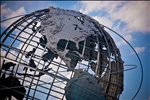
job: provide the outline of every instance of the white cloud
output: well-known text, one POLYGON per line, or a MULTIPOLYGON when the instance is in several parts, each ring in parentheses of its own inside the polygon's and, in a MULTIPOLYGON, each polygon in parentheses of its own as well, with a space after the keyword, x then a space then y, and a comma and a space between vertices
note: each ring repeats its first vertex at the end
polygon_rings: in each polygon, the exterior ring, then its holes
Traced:
POLYGON ((106 10, 110 12, 111 12, 117 7, 121 4, 119 3, 123 3, 124 1, 123 2, 117 1, 119 2, 111 1, 81 1, 81 7, 80 11, 86 14, 88 14, 92 12, 102 11, 106 10))
MULTIPOLYGON (((11 9, 6 7, 6 4, 1 4, 1 19, 6 19, 20 15, 25 14, 26 14, 26 12, 24 8, 25 7, 20 7, 20 8, 14 11, 15 10, 11 10, 11 9)), ((6 27, 7 27, 12 23, 21 17, 16 17, 18 18, 14 18, 10 20, 8 20, 2 23, 1 26, 6 27)))
POLYGON ((100 3, 103 1, 96 2, 98 1, 81 1, 81 5, 82 3, 81 8, 79 11, 83 13, 88 14, 92 12, 92 11, 96 11, 100 9, 101 8, 100 3), (96 8, 97 8, 97 9, 96 10, 96 8))
POLYGON ((134 48, 137 53, 140 54, 138 53, 143 53, 145 51, 145 47, 136 47, 134 48))
POLYGON ((105 17, 94 16, 93 18, 99 22, 100 23, 106 26, 111 27, 112 27, 113 24, 112 21, 105 17))
POLYGON ((130 42, 134 39, 133 38, 131 34, 127 34, 123 36, 123 38, 126 39, 124 40, 122 39, 118 41, 116 41, 116 45, 119 46, 121 46, 127 44, 126 41, 124 41, 126 40, 129 42, 130 42))
MULTIPOLYGON (((150 32, 149 24, 150 22, 150 2, 148 1, 128 1, 130 2, 122 1, 117 2, 113 1, 81 1, 81 7, 79 11, 83 12, 81 13, 89 14, 93 12, 97 12, 97 15, 99 15, 99 13, 107 12, 108 13, 104 16, 102 17, 110 18, 112 22, 113 23, 118 20, 125 23, 124 30, 129 33, 134 32, 142 32, 140 33, 150 32)), ((99 17, 101 17, 100 15, 99 17)))
POLYGON ((150 20, 149 15, 150 17, 150 10, 149 5, 150 7, 150 2, 138 1, 138 2, 133 1, 131 2, 127 2, 117 11, 112 13, 112 15, 113 17, 122 21, 126 23, 127 25, 126 24, 126 29, 130 32, 138 32, 136 31, 143 32, 150 32, 149 26, 150 20))
POLYGON ((4 8, 6 7, 6 3, 2 4, 1 5, 1 17, 5 15, 6 14, 10 13, 11 12, 10 8, 4 8))

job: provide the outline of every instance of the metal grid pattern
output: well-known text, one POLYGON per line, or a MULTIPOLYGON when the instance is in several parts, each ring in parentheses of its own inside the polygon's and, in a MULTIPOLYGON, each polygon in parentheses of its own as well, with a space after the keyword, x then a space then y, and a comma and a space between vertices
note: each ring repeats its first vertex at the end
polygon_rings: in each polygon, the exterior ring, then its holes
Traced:
MULTIPOLYGON (((1 68, 0 73, 1 77, 8 77, 12 76, 13 78, 10 83, 14 83, 13 79, 17 77, 20 83, 20 87, 24 87, 26 91, 25 94, 21 93, 18 90, 17 93, 24 95, 24 99, 29 99, 40 100, 42 99, 47 100, 58 99, 62 100, 66 99, 65 94, 64 88, 68 80, 73 77, 74 71, 67 71, 66 65, 61 58, 57 57, 49 58, 42 56, 49 52, 48 48, 44 47, 44 42, 39 41, 44 38, 39 31, 42 31, 40 25, 37 25, 37 21, 39 24, 43 18, 49 14, 49 9, 42 10, 36 11, 21 18, 9 26, 1 35, 1 50, 2 52, 1 57, 2 61, 1 66, 3 66, 10 61, 16 65, 11 67, 7 69, 1 68)), ((76 66, 78 66, 77 68, 86 70, 96 76, 99 83, 102 87, 102 91, 105 96, 106 100, 111 100, 118 99, 123 90, 123 62, 119 51, 110 35, 100 26, 96 26, 99 30, 102 35, 98 34, 97 37, 88 37, 84 42, 80 42, 79 46, 80 46, 79 52, 84 56, 84 61, 78 62, 76 66), (92 49, 92 47, 95 42, 97 43, 97 47, 92 49), (97 63, 91 61, 91 59, 97 60, 97 63)), ((7 86, 2 86, 1 84, 2 90, 8 90, 7 86)), ((9 86, 9 90, 14 91, 13 89, 18 87, 9 86)), ((71 54, 75 57, 77 55, 71 54)), ((63 47, 63 45, 59 47, 63 47)))

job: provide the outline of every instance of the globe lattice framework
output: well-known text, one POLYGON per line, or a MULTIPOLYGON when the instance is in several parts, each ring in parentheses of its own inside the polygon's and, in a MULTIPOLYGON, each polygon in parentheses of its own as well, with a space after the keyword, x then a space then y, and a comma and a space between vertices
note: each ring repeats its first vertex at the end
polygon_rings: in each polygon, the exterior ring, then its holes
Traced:
POLYGON ((1 35, 1 68, 0 73, 1 77, 0 82, 1 82, 0 91, 4 95, 0 94, 0 98, 10 98, 12 96, 20 100, 24 98, 24 99, 45 100, 51 100, 55 99, 66 100, 86 100, 89 98, 95 100, 103 99, 110 100, 118 99, 123 90, 124 70, 120 52, 116 45, 114 41, 106 30, 95 20, 88 16, 81 13, 70 10, 65 10, 57 8, 49 7, 51 8, 36 11, 30 14, 28 14, 22 17, 9 26, 1 35), (2 82, 8 82, 6 84, 2 82))

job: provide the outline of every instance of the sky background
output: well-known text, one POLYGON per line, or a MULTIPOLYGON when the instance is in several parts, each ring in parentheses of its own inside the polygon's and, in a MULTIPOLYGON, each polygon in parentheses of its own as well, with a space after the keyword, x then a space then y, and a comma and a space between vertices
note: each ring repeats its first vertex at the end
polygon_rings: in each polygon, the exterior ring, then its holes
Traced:
MULTIPOLYGON (((141 89, 139 93, 136 97, 135 100, 150 100, 150 76, 149 78, 150 66, 149 64, 150 60, 150 24, 149 26, 150 20, 150 2, 148 1, 115 1, 16 1, 18 2, 12 1, 1 1, 1 20, 2 20, 19 15, 26 14, 28 14, 34 11, 47 8, 50 6, 59 7, 59 8, 72 10, 79 11, 92 17, 104 25, 107 26, 117 32, 122 36, 131 44, 138 54, 142 62, 144 75, 143 78, 143 83, 141 89)), ((120 100, 130 100, 134 95, 137 90, 140 83, 141 75, 141 68, 139 61, 134 53, 134 52, 129 45, 116 35, 112 32, 111 35, 115 41, 117 45, 120 50, 122 57, 126 65, 132 64, 137 65, 136 69, 125 72, 124 90, 120 98, 120 100)), ((13 22, 15 20, 10 20, 4 23, 1 23, 1 32, 13 22)), ((125 66, 125 69, 131 68, 134 66, 125 66)))

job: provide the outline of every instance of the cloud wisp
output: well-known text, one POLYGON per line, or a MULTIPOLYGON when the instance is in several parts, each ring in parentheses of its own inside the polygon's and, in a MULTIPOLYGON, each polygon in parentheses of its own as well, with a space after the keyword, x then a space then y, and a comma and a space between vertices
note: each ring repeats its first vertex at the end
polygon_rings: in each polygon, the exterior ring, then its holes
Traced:
MULTIPOLYGON (((13 17, 24 14, 26 14, 26 12, 24 8, 25 7, 21 7, 15 11, 9 8, 8 8, 6 3, 2 4, 1 5, 1 19, 3 20, 13 17)), ((14 18, 10 20, 6 21, 2 23, 1 22, 1 26, 6 28, 7 27, 17 20, 18 19, 21 17, 16 17, 18 18, 14 18)))
MULTIPOLYGON (((150 32, 149 26, 150 20, 149 15, 150 17, 150 6, 149 8, 150 2, 142 1, 129 1, 131 2, 121 1, 117 2, 111 1, 84 1, 80 2, 81 6, 80 4, 81 7, 79 11, 83 13, 88 14, 95 13, 96 11, 97 15, 98 15, 102 13, 99 17, 104 18, 102 19, 107 18, 108 20, 108 18, 112 21, 108 26, 112 26, 111 24, 118 20, 121 22, 125 23, 125 26, 123 27, 128 33, 137 32, 145 33, 150 32)), ((104 21, 98 20, 101 23, 105 25, 108 25, 107 20, 102 20, 104 21)), ((93 17, 99 18, 98 17, 98 16, 94 16, 93 17)), ((113 27, 109 27, 111 28, 113 27)))
POLYGON ((136 47, 134 48, 137 53, 139 54, 144 52, 145 51, 145 47, 136 47))

